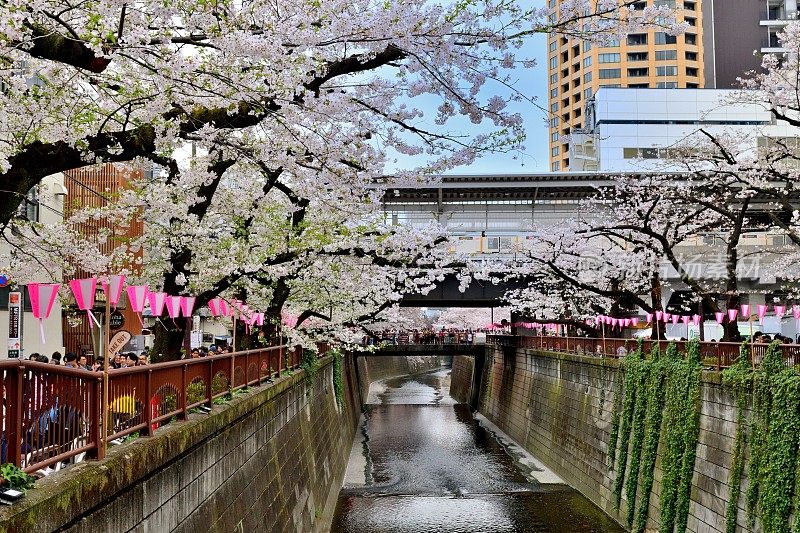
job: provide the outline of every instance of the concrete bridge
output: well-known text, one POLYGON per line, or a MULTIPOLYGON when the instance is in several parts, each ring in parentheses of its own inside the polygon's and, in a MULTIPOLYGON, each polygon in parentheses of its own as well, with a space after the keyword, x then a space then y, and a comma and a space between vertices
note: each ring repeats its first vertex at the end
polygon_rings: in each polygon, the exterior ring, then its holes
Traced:
POLYGON ((486 346, 482 344, 451 343, 443 343, 439 344, 387 344, 374 351, 356 352, 357 355, 376 357, 407 356, 448 356, 461 355, 468 356, 485 355, 486 346))

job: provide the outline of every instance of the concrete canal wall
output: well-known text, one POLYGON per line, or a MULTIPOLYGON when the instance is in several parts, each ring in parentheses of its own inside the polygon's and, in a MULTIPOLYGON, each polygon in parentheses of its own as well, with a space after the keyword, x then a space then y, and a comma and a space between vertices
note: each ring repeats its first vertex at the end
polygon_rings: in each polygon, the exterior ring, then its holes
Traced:
POLYGON ((450 356, 400 355, 367 355, 355 354, 359 385, 361 389, 362 402, 366 402, 368 396, 370 383, 384 379, 423 372, 435 369, 450 362, 450 356))
MULTIPOLYGON (((616 361, 511 348, 487 347, 486 358, 481 384, 479 411, 567 482, 620 522, 624 522, 627 503, 623 495, 622 510, 613 509, 612 497, 615 473, 606 466, 614 393, 620 384, 616 382, 616 361)), ((711 372, 702 375, 700 429, 687 527, 689 531, 706 532, 725 531, 725 510, 729 496, 728 482, 735 434, 735 401, 730 391, 721 385, 719 374, 711 372)), ((656 464, 655 481, 651 495, 648 527, 657 530, 658 507, 662 475, 658 460, 656 464)), ((463 396, 468 383, 465 361, 455 357, 451 391, 463 396)), ((738 530, 745 530, 744 493, 748 482, 744 479, 739 500, 738 530)))
POLYGON ((44 478, 17 505, 0 509, 0 532, 52 531, 109 532, 135 531, 152 532, 307 532, 328 530, 342 482, 360 410, 354 368, 347 358, 344 364, 344 399, 340 406, 335 398, 333 357, 326 357, 311 379, 302 371, 236 397, 227 405, 215 406, 211 414, 194 414, 188 422, 173 423, 157 431, 156 435, 113 447, 104 461, 88 461, 44 478))

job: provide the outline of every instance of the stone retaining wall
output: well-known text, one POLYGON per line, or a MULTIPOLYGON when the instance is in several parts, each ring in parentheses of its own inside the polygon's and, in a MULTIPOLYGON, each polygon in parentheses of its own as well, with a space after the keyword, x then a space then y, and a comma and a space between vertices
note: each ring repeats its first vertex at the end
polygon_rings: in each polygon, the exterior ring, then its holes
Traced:
MULTIPOLYGON (((619 384, 615 383, 617 361, 498 347, 488 351, 480 398, 480 412, 571 485, 612 516, 622 523, 627 503, 623 495, 622 510, 615 510, 611 500, 615 475, 606 464, 614 391, 619 384)), ((719 373, 705 371, 702 376, 700 430, 688 522, 688 531, 707 532, 725 531, 725 510, 729 496, 728 483, 735 431, 735 400, 729 390, 721 385, 719 373)), ((658 506, 662 475, 658 460, 656 465, 655 482, 650 501, 650 515, 648 527, 657 530, 658 506)), ((744 478, 739 501, 738 527, 745 531, 744 493, 748 482, 744 478)))
POLYGON ((324 358, 313 379, 307 379, 302 370, 269 386, 256 388, 233 399, 229 405, 216 406, 210 415, 192 414, 189 421, 171 424, 157 431, 155 436, 113 447, 103 461, 86 461, 43 479, 15 506, 0 510, 0 532, 52 531, 109 532, 139 531, 166 532, 298 532, 327 531, 344 474, 360 409, 356 399, 353 367, 345 367, 345 398, 341 408, 336 402, 332 379, 333 357, 324 358))
POLYGON ((451 380, 450 394, 457 402, 466 404, 470 402, 474 367, 475 365, 475 358, 470 356, 453 356, 451 380))
POLYGON ((428 356, 414 355, 406 356, 364 355, 356 354, 356 362, 359 374, 359 385, 361 389, 362 401, 366 402, 369 391, 369 384, 384 379, 423 372, 438 368, 448 362, 450 358, 446 356, 428 356))

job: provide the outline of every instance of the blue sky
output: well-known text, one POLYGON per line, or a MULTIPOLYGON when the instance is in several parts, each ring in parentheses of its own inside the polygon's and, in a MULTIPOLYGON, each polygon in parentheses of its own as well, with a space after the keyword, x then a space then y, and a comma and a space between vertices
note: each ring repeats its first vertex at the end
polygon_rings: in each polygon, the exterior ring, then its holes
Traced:
MULTIPOLYGON (((473 173, 477 174, 492 173, 520 173, 549 171, 549 161, 548 130, 544 122, 545 116, 543 110, 526 102, 520 102, 508 107, 523 116, 526 133, 525 150, 520 154, 497 154, 486 156, 469 166, 460 167, 450 173, 473 173)), ((536 104, 547 110, 547 62, 546 43, 547 35, 534 35, 520 51, 518 55, 535 58, 537 63, 533 69, 518 68, 518 88, 528 95, 536 98, 536 104)))
MULTIPOLYGON (((549 170, 548 130, 545 121, 546 117, 543 109, 547 109, 547 69, 546 34, 532 36, 515 54, 519 60, 532 58, 536 60, 536 66, 531 69, 520 66, 515 70, 516 88, 528 97, 533 97, 538 106, 528 102, 512 102, 507 109, 522 114, 526 135, 523 152, 486 155, 471 165, 455 168, 448 174, 476 174, 541 172, 549 170)), ((432 119, 435 115, 438 102, 433 99, 415 98, 411 103, 425 112, 426 116, 418 120, 417 124, 433 130, 438 129, 431 126, 432 119)), ((421 164, 420 156, 413 157, 389 153, 389 157, 397 157, 397 164, 387 164, 388 173, 397 167, 408 168, 421 164)), ((467 128, 472 133, 479 132, 483 129, 481 125, 475 126, 465 118, 451 121, 442 129, 453 131, 459 128, 467 128)), ((510 90, 502 85, 487 82, 480 94, 486 100, 496 92, 502 96, 510 96, 510 90)))

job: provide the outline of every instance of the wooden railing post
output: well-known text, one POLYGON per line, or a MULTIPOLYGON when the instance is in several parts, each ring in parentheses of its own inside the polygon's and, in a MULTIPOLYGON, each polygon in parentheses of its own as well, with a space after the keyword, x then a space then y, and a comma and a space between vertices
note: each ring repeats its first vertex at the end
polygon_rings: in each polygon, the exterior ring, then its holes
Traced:
POLYGON ((6 421, 7 434, 6 438, 7 454, 6 461, 15 465, 21 467, 22 416, 23 414, 23 382, 24 366, 11 367, 7 376, 7 384, 8 389, 6 393, 7 402, 6 409, 7 416, 6 421))
POLYGON ((146 436, 151 436, 153 432, 152 411, 152 370, 148 369, 145 382, 145 404, 144 408, 145 412, 145 419, 146 425, 140 434, 146 436))
POLYGON ((208 374, 206 382, 207 384, 207 393, 206 395, 207 405, 210 409, 213 405, 213 361, 211 358, 207 366, 208 370, 208 374))
POLYGON ((188 401, 187 393, 188 387, 187 379, 188 367, 187 363, 182 365, 181 382, 181 387, 179 391, 179 398, 180 412, 178 415, 178 420, 186 420, 188 416, 188 407, 187 409, 188 401))
POLYGON ((87 408, 88 412, 87 420, 89 425, 88 430, 88 436, 89 442, 93 443, 93 448, 87 452, 87 457, 94 459, 102 459, 104 454, 104 450, 100 443, 101 436, 100 432, 102 415, 101 401, 102 378, 98 376, 96 379, 92 379, 88 381, 89 385, 88 402, 87 408))

